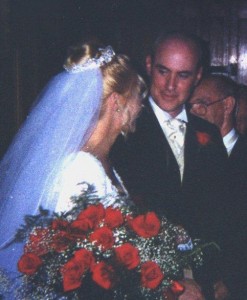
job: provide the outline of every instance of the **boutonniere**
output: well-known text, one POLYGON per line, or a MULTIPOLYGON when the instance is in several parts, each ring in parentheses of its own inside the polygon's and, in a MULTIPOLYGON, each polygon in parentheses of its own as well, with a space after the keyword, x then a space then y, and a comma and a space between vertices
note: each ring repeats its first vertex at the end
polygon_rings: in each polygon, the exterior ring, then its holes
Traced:
POLYGON ((208 134, 204 132, 201 132, 197 131, 196 134, 197 139, 199 143, 200 144, 204 146, 208 145, 211 141, 211 136, 208 134))

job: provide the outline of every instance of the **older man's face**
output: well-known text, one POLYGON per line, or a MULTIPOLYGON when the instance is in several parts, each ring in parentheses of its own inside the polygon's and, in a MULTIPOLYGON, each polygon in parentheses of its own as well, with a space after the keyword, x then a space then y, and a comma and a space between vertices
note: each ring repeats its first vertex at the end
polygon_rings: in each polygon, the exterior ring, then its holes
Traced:
POLYGON ((198 68, 198 56, 194 48, 190 43, 175 39, 164 42, 160 45, 157 50, 154 58, 152 62, 151 57, 147 57, 147 70, 151 77, 151 82, 150 93, 157 105, 174 117, 181 112, 183 105, 189 97, 193 88, 201 77, 202 68, 198 68))
POLYGON ((224 100, 217 90, 214 85, 212 81, 203 80, 196 88, 190 100, 190 104, 192 104, 191 112, 196 115, 210 122, 221 128, 224 120, 224 100))

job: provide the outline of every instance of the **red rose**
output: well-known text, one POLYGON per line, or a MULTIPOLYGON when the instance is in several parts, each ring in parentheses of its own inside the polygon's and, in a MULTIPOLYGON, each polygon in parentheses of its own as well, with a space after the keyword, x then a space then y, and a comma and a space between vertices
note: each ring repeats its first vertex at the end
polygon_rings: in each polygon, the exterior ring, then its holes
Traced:
POLYGON ((90 236, 90 241, 95 243, 98 247, 102 247, 102 250, 106 250, 111 249, 114 243, 114 239, 112 231, 107 227, 105 226, 95 230, 90 236))
POLYGON ((94 258, 92 252, 87 250, 88 249, 79 249, 81 250, 77 250, 74 254, 74 257, 77 261, 81 263, 81 264, 85 269, 89 269, 93 266, 94 262, 94 258))
POLYGON ((31 275, 35 273, 42 264, 43 263, 39 256, 33 253, 27 253, 23 255, 22 255, 19 261, 18 262, 18 270, 23 273, 27 275, 31 275))
POLYGON ((112 267, 113 266, 108 265, 104 262, 99 262, 98 264, 94 265, 92 272, 92 278, 97 284, 105 289, 109 289, 113 287, 114 283, 114 271, 112 267))
POLYGON ((105 215, 105 211, 103 206, 100 202, 98 205, 91 205, 89 206, 78 215, 77 220, 80 220, 87 219, 90 225, 90 228, 93 229, 97 227, 98 225, 103 219, 105 215))
POLYGON ((105 222, 108 227, 113 228, 119 227, 119 226, 123 224, 124 220, 121 211, 119 209, 115 209, 111 207, 107 207, 105 211, 105 222))
POLYGON ((116 248, 115 249, 117 260, 122 264, 127 267, 128 271, 129 270, 136 268, 139 265, 140 261, 139 253, 138 249, 129 243, 126 243, 116 248))
POLYGON ((138 235, 143 237, 145 238, 149 238, 155 236, 159 233, 160 227, 160 221, 157 216, 154 212, 149 212, 145 215, 140 215, 135 218, 131 221, 130 222, 132 228, 138 235))
POLYGON ((72 290, 73 290, 80 287, 82 283, 82 279, 83 275, 85 272, 86 271, 84 267, 80 261, 73 257, 73 258, 66 263, 61 269, 61 273, 63 278, 63 288, 65 292, 72 290))
POLYGON ((51 247, 57 252, 62 252, 66 250, 71 244, 71 243, 75 241, 73 239, 67 232, 59 231, 59 232, 55 234, 52 238, 51 243, 51 247))
POLYGON ((34 253, 39 256, 41 256, 48 253, 50 250, 50 232, 48 228, 39 228, 41 229, 37 229, 31 234, 30 234, 28 243, 25 245, 24 252, 26 253, 30 252, 34 253))
POLYGON ((66 231, 69 227, 69 222, 65 220, 59 219, 55 219, 57 220, 53 220, 51 226, 51 227, 53 230, 57 230, 66 231))
POLYGON ((161 270, 159 266, 154 262, 150 261, 146 261, 148 262, 143 263, 141 267, 141 282, 143 287, 151 289, 154 289, 160 284, 164 277, 164 275, 161 270))
POLYGON ((79 219, 81 220, 76 220, 72 222, 70 227, 71 231, 70 232, 73 237, 83 239, 85 237, 85 233, 89 230, 91 225, 90 226, 90 221, 87 219, 79 219))
POLYGON ((204 132, 196 132, 196 136, 199 143, 204 146, 208 144, 211 140, 211 139, 210 135, 204 132))
POLYGON ((176 295, 179 295, 183 293, 185 288, 184 287, 183 285, 176 281, 172 281, 170 288, 172 292, 176 295))
MULTIPOLYGON (((164 299, 170 300, 174 300, 178 299, 178 295, 179 296, 184 292, 185 288, 183 285, 176 281, 172 281, 171 284, 171 286, 165 289, 164 294, 164 299)), ((194 293, 192 296, 194 300, 194 293)), ((190 295, 189 298, 190 300, 190 295)))

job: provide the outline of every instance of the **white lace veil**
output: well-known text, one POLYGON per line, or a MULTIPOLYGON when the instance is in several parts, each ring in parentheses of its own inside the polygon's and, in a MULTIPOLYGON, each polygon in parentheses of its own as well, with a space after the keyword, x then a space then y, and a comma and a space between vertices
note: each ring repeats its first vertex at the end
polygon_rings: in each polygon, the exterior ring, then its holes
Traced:
POLYGON ((61 167, 65 159, 82 148, 92 132, 98 119, 99 113, 101 107, 102 91, 102 75, 99 67, 92 58, 90 66, 72 71, 73 72, 64 71, 53 78, 45 88, 37 100, 30 114, 17 134, 14 140, 0 164, 0 247, 2 247, 12 239, 15 234, 16 230, 24 221, 24 216, 30 214, 37 214, 39 206, 53 211, 55 208, 57 195, 54 191, 54 187, 61 174, 61 167))

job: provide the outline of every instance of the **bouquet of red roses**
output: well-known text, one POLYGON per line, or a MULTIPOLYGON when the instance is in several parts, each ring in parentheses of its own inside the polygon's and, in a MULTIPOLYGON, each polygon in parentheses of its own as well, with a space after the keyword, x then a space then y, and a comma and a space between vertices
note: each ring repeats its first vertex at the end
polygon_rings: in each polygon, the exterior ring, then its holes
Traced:
POLYGON ((25 245, 23 254, 20 258, 18 264, 19 271, 23 273, 23 284, 18 292, 24 300, 27 294, 32 299, 160 299, 164 299, 164 295, 170 292, 179 293, 183 291, 183 287, 176 281, 182 277, 183 268, 196 266, 202 264, 202 251, 196 240, 192 241, 183 228, 173 225, 165 218, 159 218, 153 211, 138 215, 132 208, 126 206, 104 208, 102 204, 98 203, 90 204, 75 215, 75 211, 62 215, 55 215, 44 225, 34 226, 25 245))

